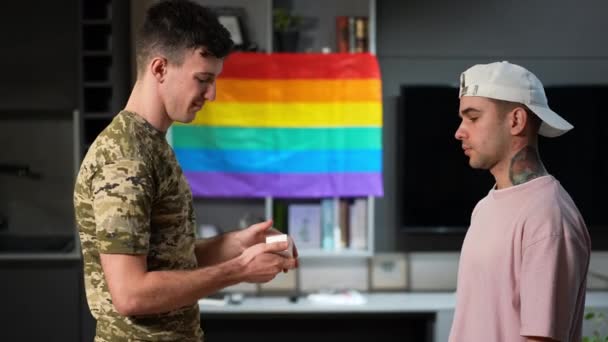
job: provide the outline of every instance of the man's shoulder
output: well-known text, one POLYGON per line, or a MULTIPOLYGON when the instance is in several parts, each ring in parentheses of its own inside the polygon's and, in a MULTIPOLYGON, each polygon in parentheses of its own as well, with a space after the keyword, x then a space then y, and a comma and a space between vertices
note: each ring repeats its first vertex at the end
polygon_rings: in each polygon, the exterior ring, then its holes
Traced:
POLYGON ((112 121, 97 137, 91 145, 83 162, 84 163, 100 165, 109 164, 121 160, 139 160, 147 163, 152 158, 152 154, 148 151, 154 147, 156 143, 153 138, 146 134, 142 134, 142 129, 138 123, 127 115, 125 115, 121 111, 112 121))
POLYGON ((151 139, 143 134, 139 134, 140 127, 131 119, 127 116, 119 113, 107 127, 99 134, 91 148, 97 153, 108 154, 108 157, 113 157, 117 159, 125 158, 132 159, 138 159, 145 156, 140 153, 142 149, 151 144, 151 139))
POLYGON ((575 203, 567 192, 557 180, 554 179, 538 190, 534 197, 523 207, 523 213, 521 216, 521 221, 525 227, 525 231, 524 238, 528 237, 528 240, 538 239, 540 237, 557 236, 572 236, 585 235, 586 230, 586 226, 583 218, 575 203))
POLYGON ((534 194, 530 198, 526 206, 530 213, 551 214, 560 214, 568 211, 577 210, 577 206, 569 194, 559 181, 552 176, 548 176, 548 180, 541 186, 534 189, 534 194))
POLYGON ((105 166, 124 161, 134 162, 148 165, 150 156, 144 149, 149 143, 145 141, 141 141, 140 136, 134 131, 135 125, 121 112, 114 117, 114 118, 99 134, 88 149, 81 164, 79 173, 76 182, 76 192, 87 190, 91 180, 105 166))

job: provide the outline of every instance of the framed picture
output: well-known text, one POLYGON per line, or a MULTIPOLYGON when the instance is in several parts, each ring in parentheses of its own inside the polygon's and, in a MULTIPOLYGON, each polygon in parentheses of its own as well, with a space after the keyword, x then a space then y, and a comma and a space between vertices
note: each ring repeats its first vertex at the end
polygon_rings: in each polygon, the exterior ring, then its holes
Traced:
POLYGON ((247 29, 245 25, 245 9, 237 7, 216 7, 214 10, 218 17, 219 22, 227 29, 230 34, 235 46, 235 49, 240 50, 251 50, 247 29))

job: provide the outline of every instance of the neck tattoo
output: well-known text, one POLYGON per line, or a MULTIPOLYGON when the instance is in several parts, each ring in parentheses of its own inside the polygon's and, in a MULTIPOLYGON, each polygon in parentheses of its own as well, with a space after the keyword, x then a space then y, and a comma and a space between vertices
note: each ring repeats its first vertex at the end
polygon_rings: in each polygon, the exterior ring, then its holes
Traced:
POLYGON ((515 154, 511 160, 509 168, 509 179, 513 185, 517 185, 525 183, 533 179, 546 175, 547 173, 543 165, 535 148, 531 146, 526 146, 515 154))

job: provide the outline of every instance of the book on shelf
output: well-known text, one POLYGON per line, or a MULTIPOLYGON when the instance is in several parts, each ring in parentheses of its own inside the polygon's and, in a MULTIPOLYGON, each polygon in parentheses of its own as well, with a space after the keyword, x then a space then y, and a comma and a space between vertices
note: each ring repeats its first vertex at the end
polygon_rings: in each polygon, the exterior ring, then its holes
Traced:
POLYGON ((321 204, 291 204, 288 208, 288 226, 289 234, 294 241, 298 249, 302 250, 311 249, 321 249, 321 204))
POLYGON ((338 216, 339 222, 339 229, 340 231, 339 238, 340 236, 339 243, 336 245, 340 248, 347 248, 349 245, 350 225, 349 212, 349 208, 350 204, 348 199, 340 199, 339 201, 338 208, 339 212, 338 216))
POLYGON ((353 53, 362 52, 369 52, 369 21, 368 17, 358 16, 336 16, 336 43, 337 47, 335 51, 344 53, 347 52, 353 53))
MULTIPOLYGON (((364 250, 368 249, 367 204, 367 198, 340 198, 336 197, 320 199, 318 203, 289 203, 281 200, 279 206, 274 206, 278 211, 274 213, 277 218, 285 218, 286 231, 293 239, 299 250, 321 250, 331 252, 337 252, 343 250, 364 250), (285 213, 281 214, 284 208, 285 213)), ((277 220, 275 226, 284 227, 277 220)))
POLYGON ((336 224, 335 216, 335 212, 336 212, 334 207, 336 202, 333 198, 327 198, 321 200, 321 225, 322 239, 321 237, 322 245, 322 249, 327 250, 335 250, 334 239, 335 234, 334 227, 336 224))
POLYGON ((275 199, 272 203, 272 211, 273 227, 279 231, 283 233, 288 233, 288 205, 285 200, 275 199))
POLYGON ((349 219, 350 217, 349 248, 357 250, 363 250, 367 249, 367 205, 367 200, 363 198, 356 198, 350 206, 349 219))
POLYGON ((336 37, 337 47, 336 51, 342 53, 349 52, 349 16, 336 16, 336 31, 337 35, 336 37))
POLYGON ((349 17, 348 20, 349 25, 348 40, 348 52, 354 53, 355 51, 355 30, 356 32, 355 23, 355 17, 349 17))
POLYGON ((355 20, 355 52, 365 52, 369 51, 368 44, 368 36, 369 38, 368 29, 368 17, 357 17, 355 20))

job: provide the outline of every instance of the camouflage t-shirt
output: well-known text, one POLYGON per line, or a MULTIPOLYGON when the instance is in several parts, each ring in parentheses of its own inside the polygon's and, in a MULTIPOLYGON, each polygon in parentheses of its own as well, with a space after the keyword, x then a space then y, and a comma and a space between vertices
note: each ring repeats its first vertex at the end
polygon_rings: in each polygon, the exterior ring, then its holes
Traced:
POLYGON ((203 333, 200 327, 200 315, 197 303, 174 311, 153 315, 124 317, 118 314, 113 305, 100 262, 100 253, 117 254, 146 255, 148 271, 193 269, 198 266, 194 252, 195 234, 191 191, 172 149, 167 142, 163 133, 155 129, 140 116, 126 111, 121 111, 97 138, 90 148, 82 163, 76 182, 74 196, 75 212, 82 248, 87 299, 91 312, 97 320, 96 341, 201 341, 203 333))

